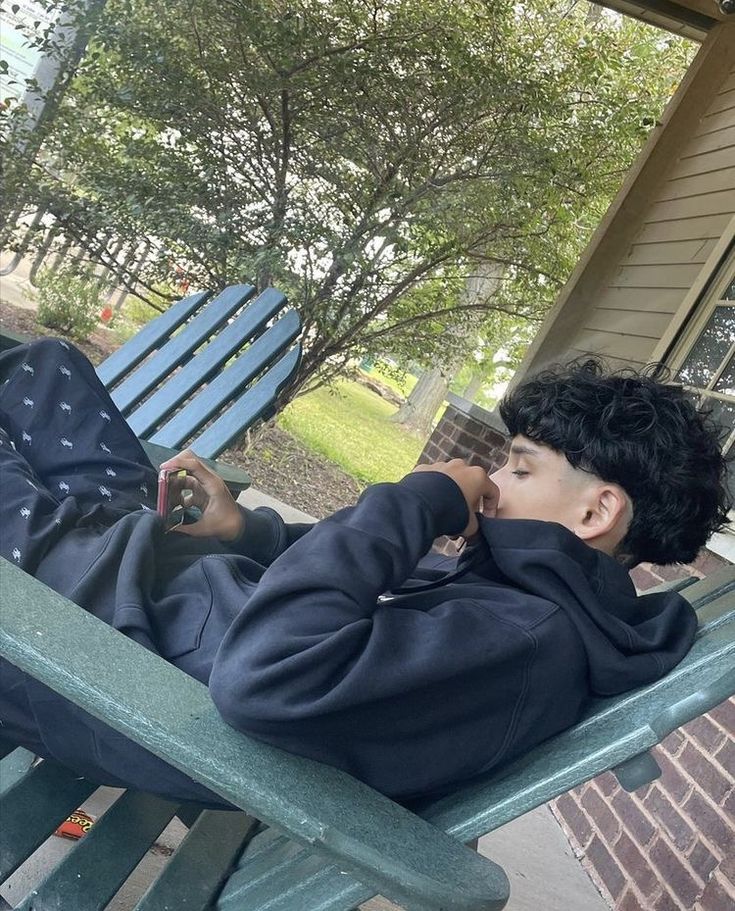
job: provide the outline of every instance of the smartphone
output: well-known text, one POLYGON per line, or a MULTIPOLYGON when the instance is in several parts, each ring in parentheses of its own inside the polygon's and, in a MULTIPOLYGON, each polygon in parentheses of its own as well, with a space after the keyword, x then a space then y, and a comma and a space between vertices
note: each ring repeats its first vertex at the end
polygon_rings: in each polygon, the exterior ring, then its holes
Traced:
POLYGON ((163 518, 166 531, 173 529, 184 522, 185 510, 182 501, 182 494, 186 487, 187 474, 185 469, 162 469, 159 471, 158 482, 157 513, 163 518))

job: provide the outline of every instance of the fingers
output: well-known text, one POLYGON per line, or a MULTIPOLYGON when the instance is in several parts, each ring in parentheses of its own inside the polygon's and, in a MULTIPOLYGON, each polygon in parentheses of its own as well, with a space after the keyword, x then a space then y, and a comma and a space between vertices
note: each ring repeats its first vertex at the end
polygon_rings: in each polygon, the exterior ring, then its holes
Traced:
POLYGON ((204 464, 190 449, 186 449, 170 459, 162 463, 160 468, 181 468, 186 470, 188 475, 196 479, 207 494, 211 496, 225 486, 224 481, 213 471, 204 464))
POLYGON ((191 491, 191 495, 181 501, 187 506, 197 506, 201 512, 201 516, 195 523, 179 525, 175 530, 179 533, 197 537, 211 536, 226 541, 236 540, 245 528, 243 515, 223 479, 202 462, 191 450, 185 450, 162 464, 162 468, 184 469, 187 474, 184 487, 191 491))
POLYGON ((415 471, 434 471, 448 475, 458 486, 464 497, 468 507, 469 515, 468 524, 463 533, 466 537, 477 533, 478 525, 475 513, 480 512, 487 516, 495 516, 500 495, 499 487, 489 478, 486 470, 480 466, 473 466, 460 459, 453 459, 445 462, 416 466, 415 471))

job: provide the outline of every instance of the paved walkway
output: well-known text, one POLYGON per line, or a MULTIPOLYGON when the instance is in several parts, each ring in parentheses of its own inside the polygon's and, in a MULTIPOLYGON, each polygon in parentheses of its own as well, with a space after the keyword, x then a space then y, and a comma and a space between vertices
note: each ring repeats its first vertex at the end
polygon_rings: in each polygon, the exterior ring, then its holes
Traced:
MULTIPOLYGON (((7 276, 0 274, 0 297, 9 304, 26 309, 36 309, 36 304, 32 301, 33 289, 29 280, 29 273, 31 264, 31 260, 21 260, 16 269, 7 276)), ((12 257, 5 253, 0 258, 0 273, 6 267, 10 265, 12 257)))

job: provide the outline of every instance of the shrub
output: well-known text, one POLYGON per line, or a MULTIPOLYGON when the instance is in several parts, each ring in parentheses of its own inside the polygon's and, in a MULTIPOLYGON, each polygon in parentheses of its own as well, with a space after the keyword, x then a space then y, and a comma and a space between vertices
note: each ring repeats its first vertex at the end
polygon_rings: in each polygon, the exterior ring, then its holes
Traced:
POLYGON ((103 304, 97 277, 91 268, 77 272, 63 268, 56 271, 46 269, 38 273, 35 298, 38 302, 37 320, 41 325, 61 332, 78 340, 85 340, 96 327, 103 304))
POLYGON ((167 309, 178 298, 171 287, 165 283, 157 283, 154 287, 154 291, 148 295, 151 299, 160 309, 131 294, 114 320, 114 326, 115 336, 121 344, 137 333, 145 324, 160 315, 161 311, 167 309))

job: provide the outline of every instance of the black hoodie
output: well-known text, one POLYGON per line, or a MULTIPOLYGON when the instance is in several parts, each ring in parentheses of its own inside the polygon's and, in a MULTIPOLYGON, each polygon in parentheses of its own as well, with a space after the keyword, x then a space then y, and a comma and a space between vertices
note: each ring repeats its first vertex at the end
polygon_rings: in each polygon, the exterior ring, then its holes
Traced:
MULTIPOLYGON (((694 638, 697 617, 686 601, 674 592, 637 597, 627 572, 610 557, 595 551, 558 524, 535 521, 480 519, 480 537, 470 556, 471 569, 446 584, 426 589, 438 573, 416 566, 439 534, 457 534, 467 522, 467 509, 457 484, 441 473, 427 472, 369 488, 357 504, 313 526, 287 526, 270 510, 247 511, 244 535, 233 546, 171 533, 164 537, 155 514, 134 512, 106 528, 70 528, 40 561, 34 574, 88 610, 209 685, 214 702, 228 723, 254 737, 344 769, 399 800, 436 793, 500 764, 574 723, 592 695, 611 695, 656 680, 683 658, 694 638), (419 584, 419 591, 390 595, 390 590, 419 584)), ((181 798, 202 799, 202 789, 42 686, 3 667, 6 693, 23 691, 43 753, 99 780, 127 784, 181 798)))

